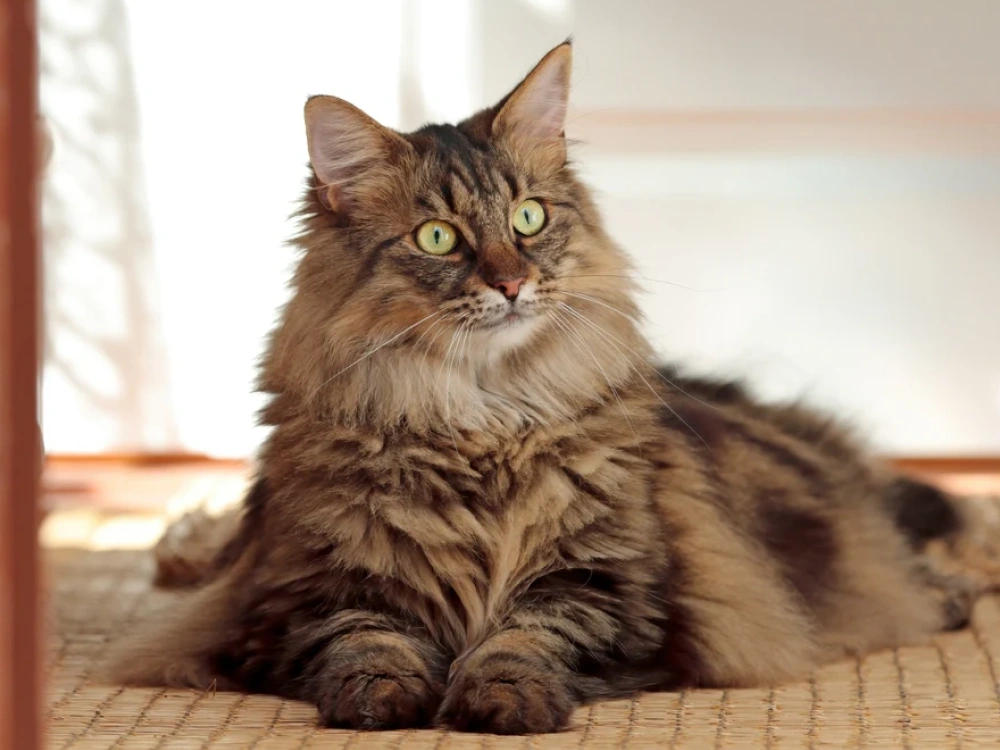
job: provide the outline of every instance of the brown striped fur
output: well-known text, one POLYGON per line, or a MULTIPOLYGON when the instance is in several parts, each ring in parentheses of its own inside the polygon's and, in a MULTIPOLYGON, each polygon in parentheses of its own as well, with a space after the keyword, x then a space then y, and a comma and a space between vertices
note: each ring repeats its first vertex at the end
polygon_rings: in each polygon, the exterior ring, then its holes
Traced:
POLYGON ((969 522, 976 507, 887 473, 838 424, 800 406, 760 404, 737 384, 707 382, 650 366, 651 348, 640 332, 629 261, 607 235, 587 190, 572 174, 562 133, 570 63, 569 44, 555 48, 507 99, 456 126, 428 126, 408 135, 391 132, 342 101, 322 96, 306 105, 313 173, 304 206, 295 292, 270 340, 260 385, 272 397, 261 419, 273 429, 260 455, 257 482, 238 512, 219 520, 194 515, 170 531, 158 550, 163 581, 197 586, 177 607, 120 648, 113 674, 124 682, 264 691, 314 702, 326 725, 368 728, 443 725, 507 734, 558 730, 579 702, 657 688, 767 685, 804 677, 820 662, 886 647, 917 643, 964 620, 977 593, 995 584, 994 520, 969 522), (457 226, 463 241, 450 256, 430 256, 417 249, 413 231, 429 218, 457 226), (543 202, 549 223, 532 238, 514 234, 510 215, 526 197, 543 202), (512 276, 527 278, 513 304, 490 285, 512 276), (974 541, 969 526, 989 530, 974 541))

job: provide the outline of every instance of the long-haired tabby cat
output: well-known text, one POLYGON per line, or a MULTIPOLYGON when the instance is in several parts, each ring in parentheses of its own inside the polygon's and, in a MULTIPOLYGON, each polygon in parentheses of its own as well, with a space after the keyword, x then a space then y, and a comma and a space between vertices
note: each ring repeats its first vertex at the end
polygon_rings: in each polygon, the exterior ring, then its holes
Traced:
POLYGON ((761 686, 803 677, 824 660, 920 641, 965 622, 974 598, 999 580, 991 543, 997 525, 979 505, 896 476, 869 458, 837 423, 797 405, 760 404, 737 384, 697 380, 650 364, 651 347, 640 332, 630 261, 608 236, 590 195, 568 164, 564 130, 571 64, 570 44, 558 46, 501 102, 456 125, 429 125, 407 135, 385 128, 342 99, 311 98, 304 109, 311 167, 293 296, 270 340, 259 384, 271 396, 262 421, 273 428, 261 453, 255 484, 238 511, 217 520, 192 516, 170 530, 158 548, 161 581, 195 587, 178 606, 119 648, 114 674, 126 683, 268 692, 315 703, 323 725, 368 728, 438 725, 496 733, 549 732, 565 726, 578 703, 643 690, 706 686, 761 686))

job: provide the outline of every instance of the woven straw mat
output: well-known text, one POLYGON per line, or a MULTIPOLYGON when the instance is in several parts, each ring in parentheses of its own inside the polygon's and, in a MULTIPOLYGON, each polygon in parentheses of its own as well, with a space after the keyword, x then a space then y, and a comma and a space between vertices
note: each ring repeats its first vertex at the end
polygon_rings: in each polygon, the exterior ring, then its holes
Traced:
POLYGON ((923 748, 1000 747, 1000 663, 1000 609, 997 598, 979 602, 971 630, 941 636, 930 646, 874 654, 860 661, 835 664, 819 671, 810 681, 771 689, 690 691, 644 695, 636 699, 597 704, 578 711, 569 730, 555 735, 507 738, 426 730, 368 733, 317 729, 314 710, 306 705, 263 696, 177 690, 130 689, 93 683, 88 675, 116 636, 173 596, 150 589, 151 563, 145 550, 89 550, 64 548, 47 550, 51 616, 48 687, 48 747, 63 750, 169 750, 215 748, 290 750, 390 747, 405 750, 459 750, 463 748, 759 748, 878 747, 923 748))

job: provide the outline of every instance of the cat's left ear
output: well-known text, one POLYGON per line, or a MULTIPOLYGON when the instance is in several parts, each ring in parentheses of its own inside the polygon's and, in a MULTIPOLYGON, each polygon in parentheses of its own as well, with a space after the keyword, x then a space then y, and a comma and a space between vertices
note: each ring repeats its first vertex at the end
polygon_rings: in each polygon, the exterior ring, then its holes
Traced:
POLYGON ((568 101, 572 63, 572 44, 568 41, 550 51, 502 103, 492 125, 492 132, 495 137, 512 141, 518 149, 541 149, 551 158, 558 161, 560 166, 566 161, 566 148, 564 132, 568 101))

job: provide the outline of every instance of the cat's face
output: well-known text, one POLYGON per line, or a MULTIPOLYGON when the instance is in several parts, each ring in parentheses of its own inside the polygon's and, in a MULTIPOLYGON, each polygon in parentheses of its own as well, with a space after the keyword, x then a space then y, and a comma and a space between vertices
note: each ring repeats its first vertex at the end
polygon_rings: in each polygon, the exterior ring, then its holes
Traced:
POLYGON ((383 268, 384 273, 396 275, 399 285, 412 287, 429 309, 439 311, 442 325, 455 326, 478 337, 481 346, 503 351, 528 341, 554 308, 557 279, 581 265, 580 249, 575 247, 583 240, 581 190, 564 167, 565 151, 540 158, 529 150, 523 157, 503 140, 493 138, 476 119, 456 125, 431 125, 405 137, 414 152, 399 193, 407 197, 393 208, 397 241, 383 251, 392 258, 383 268))
MULTIPOLYGON (((365 365, 391 358, 393 352, 417 350, 425 356, 411 359, 413 370, 421 363, 440 361, 486 367, 585 325, 579 316, 601 317, 610 328, 608 309, 627 317, 635 314, 628 261, 607 237, 590 197, 567 164, 564 130, 571 63, 569 43, 552 50, 517 88, 500 103, 456 125, 429 125, 407 135, 384 128, 352 105, 331 97, 313 97, 306 106, 307 137, 314 176, 305 211, 305 230, 299 242, 306 251, 297 276, 297 301, 290 325, 323 329, 329 369, 335 372, 361 357, 372 357, 365 365)), ((403 367, 395 376, 399 382, 417 377, 403 367)))

